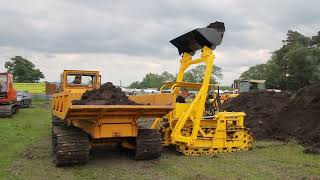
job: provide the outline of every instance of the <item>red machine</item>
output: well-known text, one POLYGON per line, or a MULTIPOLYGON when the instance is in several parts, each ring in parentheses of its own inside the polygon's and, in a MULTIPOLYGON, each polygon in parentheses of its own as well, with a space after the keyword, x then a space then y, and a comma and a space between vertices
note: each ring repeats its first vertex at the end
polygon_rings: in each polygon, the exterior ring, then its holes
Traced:
POLYGON ((17 112, 18 108, 19 110, 19 105, 17 101, 17 95, 16 91, 13 87, 13 75, 10 73, 0 73, 0 116, 10 116, 17 112))

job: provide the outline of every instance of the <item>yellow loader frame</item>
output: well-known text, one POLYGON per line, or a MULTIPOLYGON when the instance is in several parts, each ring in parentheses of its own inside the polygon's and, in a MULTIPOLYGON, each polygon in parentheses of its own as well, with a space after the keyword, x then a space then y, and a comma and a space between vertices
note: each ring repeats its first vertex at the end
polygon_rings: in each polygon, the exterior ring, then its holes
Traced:
POLYGON ((205 104, 210 84, 211 75, 215 58, 215 54, 211 48, 204 46, 202 49, 201 57, 193 60, 192 57, 189 53, 184 52, 180 61, 180 69, 175 83, 168 83, 161 87, 160 92, 166 87, 171 88, 171 92, 175 98, 178 96, 181 87, 187 88, 200 89, 192 103, 175 103, 174 110, 169 113, 165 118, 156 118, 151 127, 159 129, 163 136, 163 146, 176 145, 177 150, 187 155, 194 155, 211 154, 227 152, 231 152, 251 149, 252 143, 252 137, 244 126, 244 122, 245 112, 216 112, 213 117, 204 117, 205 104), (200 64, 204 62, 205 66, 204 79, 202 83, 192 83, 182 82, 186 70, 192 65, 200 64))

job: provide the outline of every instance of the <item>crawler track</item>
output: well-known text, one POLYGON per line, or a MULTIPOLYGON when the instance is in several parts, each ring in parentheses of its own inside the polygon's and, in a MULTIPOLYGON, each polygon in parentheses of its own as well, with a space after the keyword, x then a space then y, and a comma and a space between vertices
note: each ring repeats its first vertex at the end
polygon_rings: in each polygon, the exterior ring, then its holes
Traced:
POLYGON ((53 125, 52 128, 52 137, 53 157, 55 165, 59 167, 63 166, 67 166, 85 164, 89 159, 89 153, 90 149, 89 138, 87 134, 81 130, 77 128, 59 124, 60 125, 53 125))
POLYGON ((253 142, 252 136, 248 131, 244 131, 243 133, 246 137, 246 139, 241 146, 226 147, 222 148, 208 147, 188 147, 184 144, 180 144, 176 146, 177 151, 178 151, 185 155, 197 156, 198 155, 208 155, 224 153, 228 153, 242 151, 246 151, 251 149, 252 147, 252 140, 253 142))
POLYGON ((135 158, 137 160, 145 160, 154 159, 160 157, 161 155, 162 148, 161 143, 161 135, 157 130, 153 129, 139 129, 138 136, 136 139, 136 143, 135 158))

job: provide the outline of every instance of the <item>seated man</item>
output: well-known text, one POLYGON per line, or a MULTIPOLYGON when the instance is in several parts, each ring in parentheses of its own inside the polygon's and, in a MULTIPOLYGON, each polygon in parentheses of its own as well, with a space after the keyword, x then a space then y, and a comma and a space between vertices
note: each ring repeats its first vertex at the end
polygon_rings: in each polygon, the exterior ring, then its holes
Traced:
POLYGON ((75 81, 74 79, 73 84, 81 84, 81 77, 82 76, 79 75, 75 76, 75 81))
POLYGON ((187 89, 182 89, 176 99, 176 102, 179 103, 186 103, 185 99, 189 96, 189 93, 187 89))

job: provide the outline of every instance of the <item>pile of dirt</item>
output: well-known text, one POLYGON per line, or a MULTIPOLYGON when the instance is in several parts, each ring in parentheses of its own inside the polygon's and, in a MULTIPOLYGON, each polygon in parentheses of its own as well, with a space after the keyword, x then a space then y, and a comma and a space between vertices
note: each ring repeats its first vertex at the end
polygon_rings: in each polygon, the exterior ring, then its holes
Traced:
POLYGON ((320 81, 310 86, 305 87, 299 90, 296 94, 294 98, 289 102, 287 107, 283 108, 282 110, 275 119, 275 126, 278 126, 281 130, 284 137, 290 136, 294 137, 302 144, 306 147, 305 151, 308 152, 320 153, 320 81))
POLYGON ((245 126, 249 128, 256 140, 257 139, 269 139, 286 140, 292 138, 296 139, 301 144, 305 147, 305 152, 312 153, 320 153, 320 82, 319 82, 300 89, 295 95, 290 96, 286 93, 281 93, 262 91, 242 93, 237 97, 229 100, 222 104, 222 110, 233 111, 244 111, 247 115, 245 119, 245 126))
POLYGON ((267 139, 276 138, 280 133, 280 129, 274 125, 273 120, 275 115, 279 113, 283 107, 287 106, 288 101, 290 96, 286 93, 280 93, 264 91, 256 91, 250 92, 241 93, 238 97, 230 99, 226 101, 222 104, 222 110, 238 112, 246 112, 245 122, 245 126, 250 129, 250 131, 256 139, 267 139))
POLYGON ((101 85, 99 89, 95 89, 86 91, 82 96, 80 100, 76 100, 72 101, 73 106, 74 105, 139 105, 133 101, 131 101, 121 89, 115 86, 110 82, 108 82, 102 85, 101 85))

